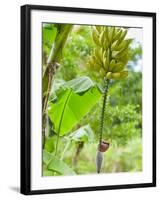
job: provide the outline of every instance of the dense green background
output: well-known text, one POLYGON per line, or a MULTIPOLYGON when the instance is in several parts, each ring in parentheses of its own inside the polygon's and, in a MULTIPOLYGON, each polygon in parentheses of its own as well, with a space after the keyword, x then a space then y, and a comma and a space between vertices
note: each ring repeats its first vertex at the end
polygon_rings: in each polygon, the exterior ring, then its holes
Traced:
MULTIPOLYGON (((102 173, 119 172, 138 171, 142 170, 142 75, 141 70, 135 72, 135 67, 142 55, 142 49, 140 44, 135 41, 134 40, 130 50, 131 52, 131 62, 128 63, 129 75, 125 80, 113 81, 110 83, 105 115, 104 131, 103 138, 110 143, 110 149, 104 154, 105 158, 103 164, 102 173)), ((88 113, 72 129, 68 134, 60 136, 57 158, 61 158, 61 161, 57 161, 54 155, 57 136, 53 125, 50 119, 48 119, 48 133, 46 137, 45 149, 43 163, 44 175, 75 174, 83 174, 96 173, 96 167, 95 160, 97 149, 100 120, 100 114, 102 107, 102 102, 100 99, 88 113), (52 159, 52 161, 49 166, 47 161, 52 159), (75 130, 80 129, 78 133, 75 130), (65 163, 66 166, 62 165, 65 163)), ((55 75, 52 85, 52 93, 50 97, 50 101, 54 100, 55 91, 57 88, 59 83, 64 83, 81 76, 89 76, 93 82, 97 83, 100 86, 102 82, 97 72, 91 72, 86 68, 88 57, 94 46, 91 35, 91 26, 74 26, 66 44, 62 56, 61 64, 55 75)), ((43 27, 43 70, 45 67, 46 61, 58 30, 58 25, 45 25, 43 27)), ((77 101, 74 106, 78 106, 77 101)))

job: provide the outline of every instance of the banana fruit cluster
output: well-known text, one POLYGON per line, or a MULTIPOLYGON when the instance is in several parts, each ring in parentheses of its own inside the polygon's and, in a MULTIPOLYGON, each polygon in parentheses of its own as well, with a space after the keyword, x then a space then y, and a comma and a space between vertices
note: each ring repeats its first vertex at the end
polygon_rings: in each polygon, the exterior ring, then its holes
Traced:
POLYGON ((93 51, 90 57, 87 65, 89 69, 99 72, 102 77, 107 77, 107 79, 111 79, 118 80, 124 78, 128 76, 128 71, 124 69, 129 60, 129 46, 132 40, 133 39, 125 39, 127 33, 127 29, 118 28, 118 27, 97 26, 93 26, 92 34, 93 40, 96 46, 93 51))

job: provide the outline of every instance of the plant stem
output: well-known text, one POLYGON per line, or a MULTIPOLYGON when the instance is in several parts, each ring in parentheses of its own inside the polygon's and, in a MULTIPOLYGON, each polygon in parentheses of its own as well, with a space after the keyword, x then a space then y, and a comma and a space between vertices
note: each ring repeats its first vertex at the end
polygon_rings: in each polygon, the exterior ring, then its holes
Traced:
POLYGON ((45 144, 45 129, 47 121, 46 118, 46 111, 50 94, 53 78, 54 75, 59 65, 58 63, 60 62, 61 58, 62 51, 67 40, 69 34, 73 27, 73 25, 61 25, 61 27, 54 43, 53 43, 51 51, 49 56, 47 62, 46 68, 43 75, 43 81, 42 79, 43 84, 43 88, 42 111, 42 123, 43 123, 42 127, 42 131, 43 143, 42 147, 44 148, 45 144))
POLYGON ((101 144, 102 140, 103 131, 104 123, 104 117, 106 105, 108 91, 108 87, 109 81, 108 79, 106 80, 104 80, 105 85, 104 90, 103 99, 103 103, 101 115, 100 127, 99 142, 99 146, 101 144))
POLYGON ((71 143, 71 140, 69 139, 66 144, 62 153, 60 160, 63 160, 66 150, 67 150, 71 143))
POLYGON ((83 148, 84 144, 84 142, 77 142, 77 146, 75 154, 73 158, 73 165, 75 169, 76 167, 80 153, 83 148))
POLYGON ((44 150, 45 142, 45 130, 47 122, 46 110, 48 103, 49 96, 50 94, 50 90, 52 82, 52 78, 54 73, 54 69, 56 69, 56 63, 55 63, 50 67, 49 68, 48 81, 48 85, 45 98, 44 98, 42 116, 42 125, 43 123, 42 127, 43 143, 43 148, 44 150))
MULTIPOLYGON (((99 140, 99 146, 101 145, 103 132, 104 122, 104 117, 106 105, 107 97, 108 90, 109 80, 104 78, 104 90, 103 99, 103 103, 101 115, 100 129, 99 140)), ((111 52, 111 48, 109 45, 109 64, 111 60, 111 55, 112 57, 111 52)))

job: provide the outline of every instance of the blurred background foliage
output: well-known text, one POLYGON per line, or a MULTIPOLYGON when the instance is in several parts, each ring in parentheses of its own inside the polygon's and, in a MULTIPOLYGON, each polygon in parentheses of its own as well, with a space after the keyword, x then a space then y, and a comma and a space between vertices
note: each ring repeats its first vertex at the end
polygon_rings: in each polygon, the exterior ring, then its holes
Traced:
MULTIPOLYGON (((137 171, 142 171, 142 68, 141 64, 142 56, 142 48, 141 43, 134 40, 130 49, 130 61, 127 67, 129 70, 129 76, 123 80, 110 82, 108 97, 105 115, 104 132, 103 138, 110 143, 110 148, 105 154, 102 171, 103 173, 137 171)), ((102 103, 100 100, 85 117, 73 128, 72 132, 75 133, 76 130, 89 124, 89 135, 81 137, 81 130, 77 133, 80 135, 74 137, 69 135, 62 137, 59 143, 59 147, 58 154, 64 162, 78 174, 83 174, 96 173, 96 169, 95 160, 97 148, 100 119, 100 114, 102 107, 102 103), (88 138, 85 137, 92 137, 92 139, 88 138)), ((54 82, 60 83, 71 80, 82 75, 88 76, 95 82, 100 85, 102 81, 99 77, 97 72, 88 71, 86 67, 88 58, 94 46, 91 35, 91 26, 75 25, 70 35, 63 51, 62 61, 60 67, 54 77, 53 88, 58 86, 54 82)), ((55 38, 58 31, 58 25, 50 24, 43 24, 43 64, 44 66, 55 38)), ((49 133, 46 139, 45 149, 52 154, 55 150, 56 140, 56 135, 52 129, 52 125, 49 120, 49 133)), ((53 173, 51 170, 45 171, 45 164, 44 166, 45 175, 58 175, 59 173, 53 173)), ((83 134, 87 130, 83 130, 83 134)))

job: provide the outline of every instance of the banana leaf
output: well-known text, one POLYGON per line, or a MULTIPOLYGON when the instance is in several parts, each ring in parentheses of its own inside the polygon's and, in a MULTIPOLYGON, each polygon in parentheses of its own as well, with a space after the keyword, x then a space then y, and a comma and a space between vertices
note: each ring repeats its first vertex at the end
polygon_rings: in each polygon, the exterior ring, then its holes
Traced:
POLYGON ((97 85, 88 77, 86 76, 82 76, 84 77, 79 77, 70 81, 67 82, 61 85, 57 91, 55 91, 56 96, 50 101, 48 109, 48 114, 52 123, 53 123, 54 131, 61 136, 62 136, 70 132, 75 125, 94 107, 101 97, 101 91, 97 85))
POLYGON ((43 150, 43 165, 44 163, 47 169, 43 172, 45 173, 43 174, 48 176, 52 174, 51 172, 57 172, 58 174, 65 175, 74 175, 75 173, 69 166, 62 161, 57 158, 57 157, 50 153, 45 150, 43 150))
POLYGON ((93 142, 94 138, 94 133, 92 129, 89 124, 84 126, 83 126, 78 129, 70 134, 69 137, 72 141, 79 142, 89 142, 89 143, 93 142))

